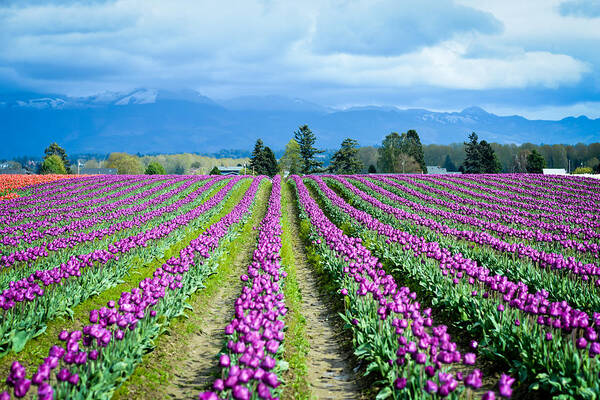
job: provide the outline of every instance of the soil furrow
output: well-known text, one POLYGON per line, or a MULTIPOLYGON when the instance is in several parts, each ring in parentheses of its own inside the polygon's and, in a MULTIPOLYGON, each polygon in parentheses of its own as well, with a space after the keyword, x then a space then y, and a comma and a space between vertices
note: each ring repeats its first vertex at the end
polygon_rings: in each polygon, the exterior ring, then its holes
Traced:
POLYGON ((302 313, 306 319, 306 331, 310 346, 310 350, 307 357, 308 378, 313 396, 319 399, 361 399, 361 390, 354 373, 352 364, 354 360, 352 352, 343 344, 348 344, 348 336, 343 330, 342 322, 335 310, 336 306, 330 293, 324 293, 319 278, 308 262, 304 245, 299 235, 297 212, 294 201, 288 190, 288 211, 293 241, 293 247, 297 272, 297 279, 302 295, 302 313))
MULTIPOLYGON (((234 302, 241 292, 242 284, 240 277, 246 270, 246 266, 251 261, 253 252, 256 246, 258 230, 253 229, 246 239, 242 241, 241 248, 235 249, 238 253, 233 264, 234 268, 224 281, 220 282, 218 292, 210 298, 205 308, 206 312, 201 317, 197 332, 189 338, 188 342, 183 350, 184 358, 176 367, 173 378, 166 389, 166 393, 173 399, 185 399, 196 398, 201 391, 210 390, 219 371, 217 355, 224 345, 224 329, 234 316, 234 302)), ((259 212, 261 221, 267 209, 258 202, 255 212, 259 212)))
POLYGON ((230 321, 233 316, 233 308, 234 302, 241 290, 241 282, 238 278, 243 272, 248 255, 252 248, 251 240, 247 241, 235 261, 238 266, 225 282, 222 282, 221 288, 216 295, 211 298, 197 332, 189 339, 189 343, 184 350, 185 360, 178 364, 174 376, 166 390, 170 398, 177 399, 188 399, 196 397, 199 392, 210 388, 219 369, 216 356, 224 345, 224 328, 230 321))

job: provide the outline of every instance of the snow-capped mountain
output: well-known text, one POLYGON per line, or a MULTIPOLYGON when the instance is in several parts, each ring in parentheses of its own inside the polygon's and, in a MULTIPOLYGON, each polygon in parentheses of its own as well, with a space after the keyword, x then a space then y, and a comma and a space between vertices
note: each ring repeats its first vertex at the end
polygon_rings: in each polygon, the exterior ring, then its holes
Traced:
POLYGON ((152 104, 162 100, 181 101, 199 103, 210 103, 217 104, 210 99, 193 90, 169 91, 155 89, 139 88, 131 91, 121 92, 107 91, 88 96, 73 97, 67 96, 46 96, 42 95, 28 94, 21 99, 14 98, 14 94, 9 99, 2 99, 2 95, 0 95, 0 106, 9 107, 30 107, 40 109, 45 109, 84 108, 102 106, 120 106, 146 104, 152 104))
POLYGON ((308 124, 318 137, 317 145, 322 148, 337 148, 343 139, 348 137, 357 139, 361 145, 379 145, 384 136, 393 131, 404 132, 409 129, 417 129, 423 143, 440 143, 463 142, 472 131, 476 131, 481 139, 502 143, 588 143, 600 141, 600 119, 590 119, 586 117, 566 118, 559 121, 529 120, 520 116, 497 116, 478 107, 470 107, 458 112, 438 112, 422 109, 402 109, 386 106, 354 107, 336 111, 307 101, 274 96, 249 96, 217 102, 193 90, 173 91, 142 88, 126 92, 107 92, 85 97, 71 97, 58 94, 18 93, 0 96, 0 131, 3 141, 0 151, 0 158, 32 154, 41 154, 49 142, 56 141, 72 153, 125 151, 130 152, 216 152, 222 149, 250 149, 259 137, 274 149, 283 149, 299 125, 308 124))

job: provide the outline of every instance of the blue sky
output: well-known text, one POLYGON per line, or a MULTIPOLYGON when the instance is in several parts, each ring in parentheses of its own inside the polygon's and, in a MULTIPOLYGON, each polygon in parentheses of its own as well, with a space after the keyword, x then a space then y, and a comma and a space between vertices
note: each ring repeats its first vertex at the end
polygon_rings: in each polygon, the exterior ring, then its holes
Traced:
POLYGON ((279 95, 301 98, 334 107, 375 104, 457 111, 474 104, 500 114, 520 114, 533 118, 558 119, 571 114, 600 118, 600 25, 600 0, 326 0, 282 1, 268 0, 214 1, 152 0, 80 1, 0 0, 0 92, 29 91, 85 95, 106 91, 124 91, 139 87, 174 89, 191 88, 213 98, 222 99, 244 95, 279 95))

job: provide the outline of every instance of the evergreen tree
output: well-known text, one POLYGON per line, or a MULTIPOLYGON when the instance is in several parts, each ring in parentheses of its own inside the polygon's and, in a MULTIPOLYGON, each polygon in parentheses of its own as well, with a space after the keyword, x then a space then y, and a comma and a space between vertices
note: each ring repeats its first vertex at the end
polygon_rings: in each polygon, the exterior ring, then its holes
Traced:
POLYGON ((71 167, 70 162, 64 149, 59 145, 55 142, 51 143, 44 151, 45 155, 44 160, 51 156, 55 155, 59 156, 66 171, 69 173, 71 172, 70 167, 71 167))
POLYGON ((528 173, 539 173, 537 174, 543 173, 543 169, 547 166, 544 157, 538 152, 534 149, 527 157, 527 164, 526 168, 528 173))
POLYGON ((398 169, 398 158, 402 150, 402 140, 400 135, 396 132, 392 132, 383 139, 382 146, 378 149, 379 157, 377 164, 378 170, 382 173, 395 173, 398 169))
POLYGON ((164 168, 159 162, 155 161, 152 162, 150 162, 145 171, 146 176, 147 175, 165 175, 166 173, 164 168))
POLYGON ((341 148, 332 156, 331 163, 329 168, 332 173, 339 174, 356 174, 361 172, 363 165, 358 156, 358 143, 355 139, 346 138, 341 144, 341 148))
POLYGON ((266 175, 272 177, 277 173, 278 168, 277 161, 273 152, 269 147, 265 147, 263 141, 260 139, 258 139, 255 145, 250 162, 250 165, 253 169, 255 175, 266 175))
POLYGON ((485 140, 478 142, 478 136, 473 132, 469 137, 469 142, 464 143, 466 158, 461 168, 463 173, 472 173, 476 174, 483 173, 498 173, 502 171, 502 166, 491 145, 485 140))
POLYGON ((375 165, 371 164, 370 166, 369 164, 368 172, 369 174, 373 174, 377 173, 377 171, 375 165))
POLYGON ((250 165, 255 175, 266 174, 265 171, 264 147, 263 141, 260 139, 258 139, 255 144, 254 150, 253 150, 250 161, 250 165))
POLYGON ((214 166, 209 173, 209 175, 221 175, 221 173, 220 169, 216 166, 214 166))
POLYGON ((412 129, 402 134, 402 152, 412 156, 419 165, 423 173, 427 173, 423 149, 418 133, 412 129))
POLYGON ((41 166, 40 171, 41 174, 66 174, 67 172, 62 160, 59 155, 55 154, 50 155, 46 156, 41 166))
POLYGON ((262 157, 264 161, 264 170, 262 173, 272 178, 272 177, 276 175, 278 170, 277 161, 273 152, 269 147, 265 147, 263 151, 262 157))
POLYGON ((456 170, 456 166, 452 160, 450 156, 451 155, 446 155, 445 161, 444 162, 442 166, 444 168, 449 172, 455 172, 456 170))
POLYGON ((308 174, 315 172, 319 172, 324 162, 315 160, 315 155, 324 153, 324 150, 319 150, 314 147, 317 138, 307 125, 303 125, 296 131, 294 131, 294 138, 300 147, 300 154, 302 163, 301 166, 301 173, 308 174))
POLYGON ((466 155, 465 159, 462 165, 462 172, 467 173, 480 173, 482 165, 480 153, 479 148, 478 138, 477 133, 473 132, 469 136, 469 142, 464 142, 464 146, 466 155))
POLYGON ((479 150, 481 166, 480 173, 498 173, 502 171, 502 166, 499 160, 490 144, 487 141, 483 140, 479 143, 479 150))
POLYGON ((283 156, 280 161, 280 169, 283 171, 288 171, 290 175, 300 174, 301 168, 301 164, 300 147, 298 143, 293 139, 291 139, 286 146, 285 152, 283 156))

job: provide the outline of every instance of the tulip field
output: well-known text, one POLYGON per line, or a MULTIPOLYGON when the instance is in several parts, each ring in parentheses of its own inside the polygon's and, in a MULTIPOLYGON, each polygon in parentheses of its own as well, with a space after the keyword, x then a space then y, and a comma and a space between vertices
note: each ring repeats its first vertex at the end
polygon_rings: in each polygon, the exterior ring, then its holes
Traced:
POLYGON ((64 399, 154 398, 225 399, 365 398, 388 399, 482 399, 523 398, 600 399, 600 181, 583 177, 524 174, 470 175, 366 175, 255 176, 144 175, 0 177, 0 400, 15 398, 64 399), (224 322, 216 327, 218 348, 196 372, 211 377, 167 396, 160 387, 141 390, 155 378, 137 379, 150 364, 164 376, 157 386, 172 387, 178 363, 194 370, 187 353, 195 336, 178 336, 173 331, 194 313, 203 317, 185 326, 197 336, 208 330, 212 303, 203 309, 194 298, 211 289, 204 303, 228 287, 235 294, 224 306, 224 322), (310 301, 321 294, 299 290, 297 273, 301 268, 318 277, 331 309, 327 319, 338 321, 351 354, 319 354, 315 339, 302 330, 310 301), (308 376, 330 379, 319 358, 340 359, 355 376, 330 378, 331 394, 318 393, 308 376), (342 378, 359 382, 354 393, 334 391, 342 378), (181 349, 175 361, 151 356, 168 348, 181 349), (239 286, 220 281, 228 272, 239 286))

